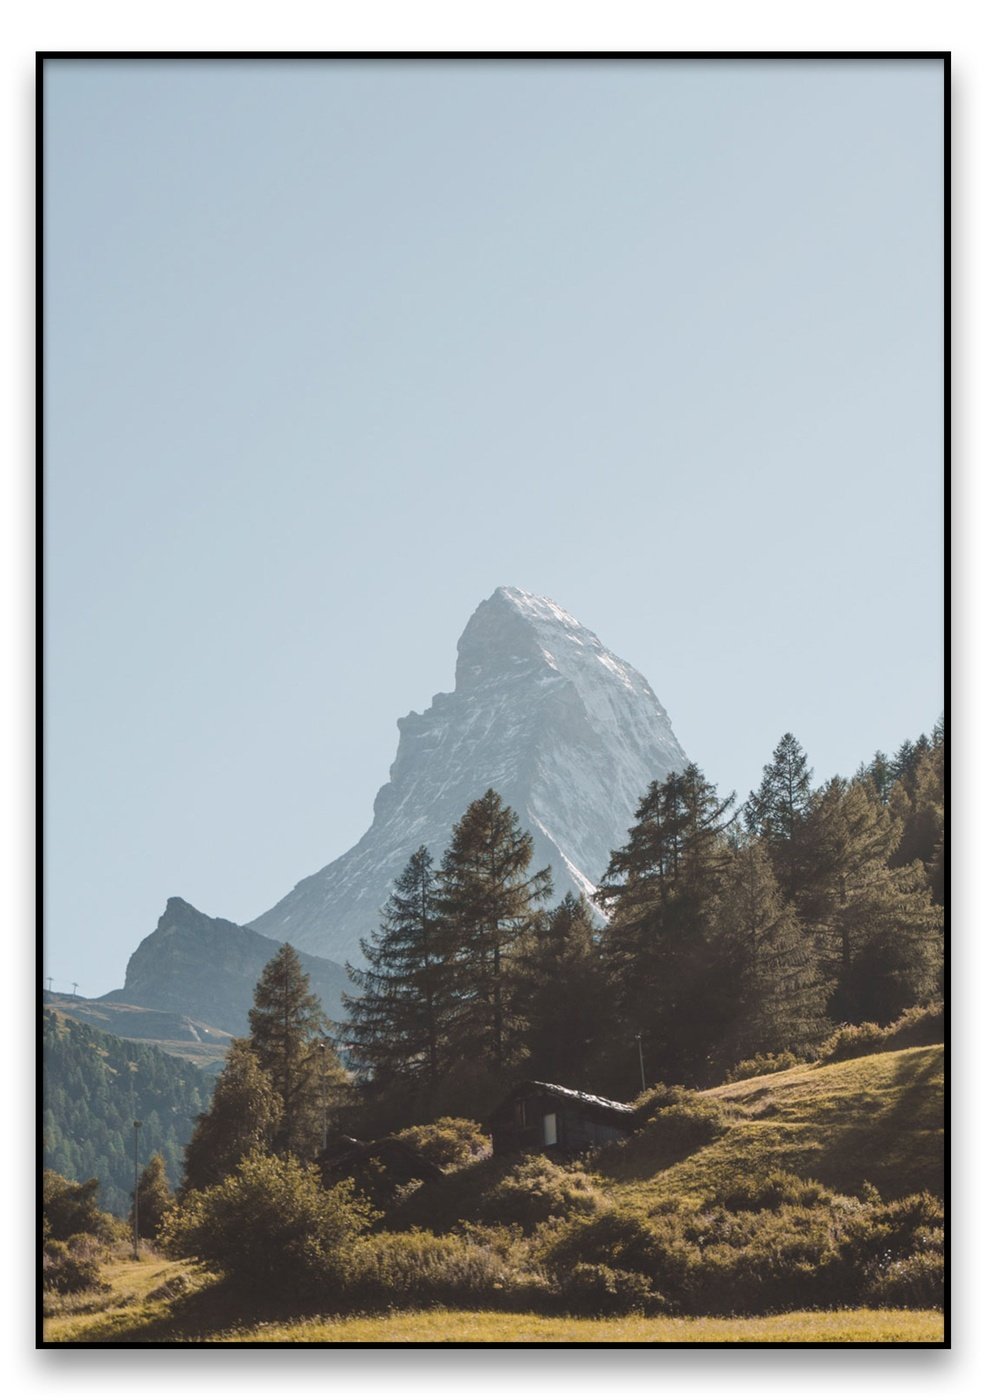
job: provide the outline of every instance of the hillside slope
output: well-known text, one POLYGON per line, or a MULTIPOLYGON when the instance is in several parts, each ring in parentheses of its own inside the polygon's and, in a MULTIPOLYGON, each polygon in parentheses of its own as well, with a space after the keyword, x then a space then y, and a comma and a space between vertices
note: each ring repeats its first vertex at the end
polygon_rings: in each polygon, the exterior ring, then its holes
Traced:
POLYGON ((701 1097, 720 1103, 729 1118, 727 1130, 721 1137, 674 1163, 664 1159, 664 1144, 645 1129, 620 1149, 604 1155, 596 1167, 619 1197, 648 1209, 650 1199, 666 1196, 702 1198, 737 1178, 781 1169, 815 1179, 836 1190, 853 1193, 869 1181, 887 1200, 925 1189, 943 1197, 943 1116, 944 1046, 927 1046, 871 1055, 834 1064, 805 1067, 706 1090, 701 1097))
MULTIPOLYGON (((869 1181, 885 1199, 896 1199, 924 1189, 943 1197, 943 1046, 929 1046, 872 1055, 831 1065, 805 1067, 703 1091, 701 1098, 715 1100, 724 1108, 727 1120, 722 1136, 695 1151, 676 1150, 668 1138, 648 1125, 623 1143, 601 1151, 586 1167, 609 1198, 644 1214, 671 1197, 696 1206, 738 1180, 783 1169, 843 1192, 856 1193, 869 1181)), ((391 1228, 425 1227, 443 1231, 484 1214, 483 1201, 518 1159, 505 1155, 479 1162, 437 1183, 428 1184, 402 1202, 388 1217, 391 1228)))

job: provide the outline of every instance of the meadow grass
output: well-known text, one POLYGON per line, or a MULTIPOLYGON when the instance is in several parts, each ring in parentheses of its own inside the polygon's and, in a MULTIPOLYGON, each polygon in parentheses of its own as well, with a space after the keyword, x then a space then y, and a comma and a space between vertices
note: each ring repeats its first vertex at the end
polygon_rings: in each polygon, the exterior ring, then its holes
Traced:
POLYGON ((836 1190, 853 1194, 868 1180, 887 1200, 925 1189, 943 1196, 943 1045, 881 1053, 828 1065, 798 1068, 705 1090, 702 1096, 720 1103, 729 1117, 727 1132, 683 1159, 658 1171, 656 1148, 646 1133, 602 1154, 593 1167, 603 1186, 621 1203, 646 1212, 655 1201, 673 1196, 695 1204, 738 1179, 783 1170, 815 1179, 836 1190))

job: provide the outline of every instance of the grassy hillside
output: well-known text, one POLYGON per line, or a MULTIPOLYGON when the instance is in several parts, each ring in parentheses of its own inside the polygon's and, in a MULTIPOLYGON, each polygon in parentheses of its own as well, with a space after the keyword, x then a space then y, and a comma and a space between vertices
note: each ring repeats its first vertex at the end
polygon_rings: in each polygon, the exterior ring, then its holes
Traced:
MULTIPOLYGON (((625 1143, 604 1152, 586 1168, 610 1197, 645 1213, 658 1201, 674 1196, 696 1205, 736 1179, 783 1169, 843 1192, 857 1192, 867 1180, 888 1200, 926 1189, 943 1197, 943 1045, 895 1051, 827 1065, 804 1067, 703 1091, 700 1097, 720 1104, 726 1115, 726 1131, 717 1140, 687 1155, 673 1150, 662 1132, 645 1128, 625 1143)), ((390 1228, 420 1226, 442 1231, 478 1216, 484 1198, 511 1167, 513 1158, 497 1158, 480 1162, 439 1183, 424 1186, 391 1213, 390 1228)))
POLYGON ((727 1131, 715 1141, 677 1162, 667 1161, 663 1139, 646 1130, 601 1159, 594 1167, 621 1201, 648 1210, 651 1200, 672 1196, 699 1201, 738 1178, 780 1169, 815 1179, 841 1192, 857 1192, 867 1180, 888 1200, 926 1189, 943 1197, 943 1045, 894 1051, 828 1065, 796 1069, 707 1090, 700 1096, 720 1104, 728 1117, 727 1131))

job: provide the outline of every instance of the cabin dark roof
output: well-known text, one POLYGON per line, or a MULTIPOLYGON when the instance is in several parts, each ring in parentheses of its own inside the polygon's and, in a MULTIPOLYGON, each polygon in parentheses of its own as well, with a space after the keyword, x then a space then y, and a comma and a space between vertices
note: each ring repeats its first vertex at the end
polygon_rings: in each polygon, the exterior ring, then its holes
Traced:
POLYGON ((622 1121, 631 1121, 636 1115, 636 1108, 631 1104, 615 1101, 585 1092, 542 1081, 525 1081, 515 1086, 504 1102, 506 1104, 531 1093, 543 1094, 562 1099, 582 1108, 591 1116, 599 1116, 606 1119, 618 1118, 622 1121))

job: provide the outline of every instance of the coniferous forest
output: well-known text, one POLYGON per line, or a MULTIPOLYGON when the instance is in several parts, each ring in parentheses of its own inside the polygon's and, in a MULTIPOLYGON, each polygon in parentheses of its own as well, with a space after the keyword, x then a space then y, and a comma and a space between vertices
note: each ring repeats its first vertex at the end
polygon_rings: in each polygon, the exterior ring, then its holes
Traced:
POLYGON ((367 967, 347 969, 354 985, 338 1040, 361 1085, 368 1118, 379 1129, 447 1112, 474 1112, 520 1075, 559 1082, 618 1099, 632 1098, 645 1078, 702 1087, 717 1083, 742 1059, 786 1052, 809 1055, 836 1025, 892 1021, 907 1008, 938 998, 942 990, 944 867, 944 739, 940 721, 931 735, 903 744, 892 759, 879 752, 848 781, 837 777, 815 787, 807 756, 792 734, 783 735, 747 801, 721 796, 695 764, 652 784, 643 796, 625 844, 613 854, 593 905, 570 896, 554 907, 548 870, 531 870, 532 840, 493 789, 471 804, 437 861, 424 847, 411 854, 376 933, 361 944, 367 967))

